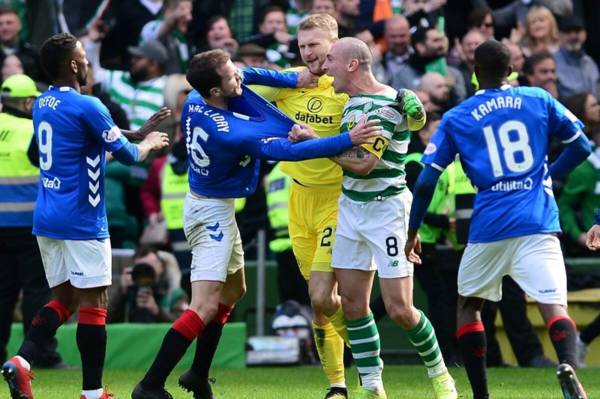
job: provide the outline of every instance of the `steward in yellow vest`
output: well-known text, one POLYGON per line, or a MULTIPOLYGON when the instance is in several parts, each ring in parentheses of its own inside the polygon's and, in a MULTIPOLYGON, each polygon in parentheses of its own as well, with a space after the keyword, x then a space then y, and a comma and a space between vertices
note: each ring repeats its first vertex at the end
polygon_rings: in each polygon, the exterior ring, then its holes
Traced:
POLYGON ((37 195, 39 179, 39 170, 28 158, 28 151, 34 134, 31 113, 35 96, 39 95, 32 80, 24 75, 14 75, 5 81, 2 87, 2 99, 3 109, 0 115, 0 228, 9 227, 31 227, 33 222, 33 212, 37 195), (18 91, 20 87, 28 82, 33 86, 29 91, 25 90, 18 91))
POLYGON ((288 230, 289 219, 288 212, 288 201, 292 179, 281 171, 280 164, 278 162, 266 178, 266 197, 269 221, 273 232, 273 238, 269 244, 270 250, 276 253, 291 249, 291 242, 288 230))
MULTIPOLYGON (((39 93, 32 79, 25 75, 12 75, 4 81, 0 88, 2 107, 0 119, 0 256, 2 267, 0 267, 0 288, 3 309, 0 313, 0 358, 7 359, 6 348, 14 310, 20 292, 22 291, 23 327, 27 330, 36 314, 50 299, 50 290, 48 286, 41 257, 36 239, 32 234, 33 217, 39 182, 39 176, 37 146, 31 146, 34 134, 32 116, 34 102, 39 93)), ((37 348, 34 360, 37 366, 52 367, 62 361, 56 350, 56 341, 52 340, 37 348)))

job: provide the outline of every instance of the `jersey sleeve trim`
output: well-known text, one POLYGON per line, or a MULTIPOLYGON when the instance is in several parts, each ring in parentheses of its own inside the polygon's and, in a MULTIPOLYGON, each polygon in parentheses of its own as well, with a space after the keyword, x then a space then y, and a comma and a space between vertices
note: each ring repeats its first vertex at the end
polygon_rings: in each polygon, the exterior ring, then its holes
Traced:
POLYGON ((444 170, 444 168, 439 165, 435 163, 431 163, 430 165, 434 168, 441 172, 445 171, 444 170))
POLYGON ((568 144, 576 140, 582 133, 580 130, 570 138, 561 142, 564 144, 568 144))

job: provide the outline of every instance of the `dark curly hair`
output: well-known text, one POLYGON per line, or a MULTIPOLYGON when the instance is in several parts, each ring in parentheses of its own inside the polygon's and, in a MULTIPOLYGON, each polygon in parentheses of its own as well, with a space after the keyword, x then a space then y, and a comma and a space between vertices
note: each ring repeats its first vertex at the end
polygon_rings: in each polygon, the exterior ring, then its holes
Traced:
POLYGON ((76 37, 69 33, 61 33, 52 36, 44 42, 40 50, 40 55, 42 67, 52 80, 59 78, 65 74, 66 67, 70 61, 74 50, 78 41, 76 37))

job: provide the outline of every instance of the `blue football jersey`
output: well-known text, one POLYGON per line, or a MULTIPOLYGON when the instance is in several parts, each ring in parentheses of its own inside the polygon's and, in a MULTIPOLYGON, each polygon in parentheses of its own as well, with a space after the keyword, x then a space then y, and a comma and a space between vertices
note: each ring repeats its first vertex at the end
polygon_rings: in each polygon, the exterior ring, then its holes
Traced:
POLYGON ((478 188, 470 227, 469 242, 473 243, 497 241, 507 238, 540 233, 560 232, 558 209, 553 195, 551 179, 548 172, 547 155, 550 136, 556 136, 566 143, 573 141, 581 134, 582 124, 574 115, 541 88, 504 86, 498 89, 482 90, 445 114, 438 129, 425 151, 423 162, 441 170, 453 161, 458 153, 464 169, 471 181, 478 188))
POLYGON ((255 140, 273 137, 286 137, 294 122, 275 107, 244 86, 242 96, 231 99, 228 110, 218 109, 206 104, 198 92, 193 91, 189 94, 182 113, 182 129, 185 133, 189 165, 189 183, 192 191, 201 195, 222 198, 236 198, 250 196, 256 189, 259 175, 260 161, 248 154, 248 150, 244 145, 244 141, 251 136, 255 140))
POLYGON ((109 237, 104 197, 105 151, 116 152, 128 142, 113 121, 108 110, 97 98, 84 95, 69 87, 52 87, 36 99, 34 104, 33 115, 34 128, 40 156, 40 186, 34 214, 33 234, 58 239, 78 240, 87 239, 103 239, 109 237))

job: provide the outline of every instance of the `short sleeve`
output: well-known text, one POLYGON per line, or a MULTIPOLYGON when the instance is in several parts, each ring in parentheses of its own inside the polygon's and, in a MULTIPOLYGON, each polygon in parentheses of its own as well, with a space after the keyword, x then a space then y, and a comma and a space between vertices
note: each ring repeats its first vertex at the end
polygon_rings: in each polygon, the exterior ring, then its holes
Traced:
POLYGON ((429 165, 442 172, 455 158, 456 153, 457 153, 455 145, 450 134, 451 130, 448 116, 444 117, 437 130, 432 137, 424 152, 422 159, 422 163, 429 165))
POLYGON ((388 146, 389 140, 383 136, 379 136, 374 139, 372 143, 363 144, 360 146, 379 159, 380 159, 388 146))
POLYGON ((91 97, 87 97, 85 102, 81 104, 85 104, 82 114, 83 119, 88 128, 88 130, 95 139, 102 144, 105 149, 110 152, 115 152, 121 149, 128 141, 123 135, 112 119, 108 110, 97 98, 91 97))
POLYGON ((567 144, 573 141, 582 134, 583 124, 573 113, 556 100, 549 95, 545 98, 548 104, 549 118, 549 131, 550 135, 554 135, 561 139, 563 143, 567 144))

